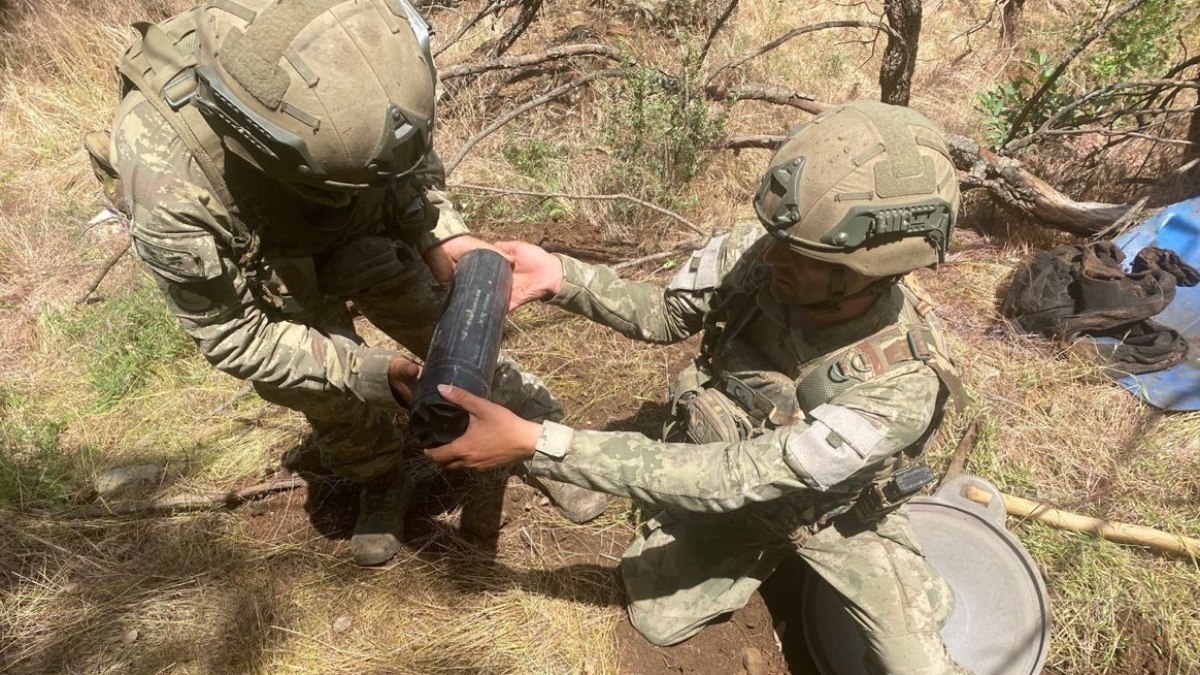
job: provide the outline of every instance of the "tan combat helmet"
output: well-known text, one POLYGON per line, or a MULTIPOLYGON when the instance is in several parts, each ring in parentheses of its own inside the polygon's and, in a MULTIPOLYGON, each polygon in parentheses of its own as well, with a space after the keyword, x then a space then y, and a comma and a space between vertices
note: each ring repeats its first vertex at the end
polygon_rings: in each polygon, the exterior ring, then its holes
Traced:
POLYGON ((328 190, 355 190, 413 171, 430 149, 434 125, 435 73, 429 49, 429 27, 408 0, 216 0, 210 3, 209 14, 222 13, 221 18, 199 21, 195 103, 229 149, 270 176, 293 185, 328 190))
POLYGON ((912 109, 870 101, 859 101, 832 108, 794 131, 773 156, 755 199, 755 208, 763 225, 801 255, 844 266, 870 278, 896 276, 943 260, 959 206, 959 190, 955 170, 943 135, 931 121, 912 109))

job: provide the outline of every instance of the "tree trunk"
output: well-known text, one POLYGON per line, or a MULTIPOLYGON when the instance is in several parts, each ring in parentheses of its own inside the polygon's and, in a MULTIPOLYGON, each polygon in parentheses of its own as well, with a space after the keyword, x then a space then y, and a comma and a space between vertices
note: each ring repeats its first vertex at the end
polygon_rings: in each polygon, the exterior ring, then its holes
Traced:
POLYGON ((911 80, 916 65, 922 17, 922 9, 920 0, 885 0, 885 12, 889 23, 902 37, 889 36, 886 48, 883 56, 879 79, 881 90, 881 100, 886 103, 907 106, 910 98, 911 80))

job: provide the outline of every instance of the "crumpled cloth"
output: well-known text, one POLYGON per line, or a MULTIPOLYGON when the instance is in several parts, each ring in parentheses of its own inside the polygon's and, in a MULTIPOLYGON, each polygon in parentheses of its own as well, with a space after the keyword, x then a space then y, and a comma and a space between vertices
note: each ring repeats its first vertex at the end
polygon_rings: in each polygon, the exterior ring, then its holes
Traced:
POLYGON ((1133 374, 1163 369, 1181 361, 1187 355, 1187 342, 1175 331, 1148 319, 1164 309, 1174 298, 1177 286, 1191 287, 1200 282, 1200 271, 1186 263, 1173 251, 1149 246, 1137 254, 1128 273, 1120 266, 1125 254, 1114 244, 1106 241, 1079 245, 1069 245, 1034 253, 1018 267, 1001 303, 1001 313, 1027 332, 1041 334, 1066 344, 1074 343, 1084 336, 1116 338, 1121 342, 1114 346, 1096 345, 1098 354, 1108 363, 1122 372, 1133 374))

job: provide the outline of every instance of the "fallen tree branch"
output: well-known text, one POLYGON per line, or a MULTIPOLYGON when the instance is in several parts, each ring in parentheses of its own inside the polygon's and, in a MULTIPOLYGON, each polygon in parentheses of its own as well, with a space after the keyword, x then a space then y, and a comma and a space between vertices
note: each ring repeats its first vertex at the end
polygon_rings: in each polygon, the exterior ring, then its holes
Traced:
POLYGON ((717 68, 706 79, 704 83, 705 88, 719 75, 725 71, 741 66, 748 61, 776 48, 794 38, 804 34, 822 30, 838 28, 870 28, 895 37, 900 37, 895 30, 883 23, 854 20, 839 20, 818 23, 795 29, 765 44, 741 57, 730 61, 717 68))
POLYGON ((85 303, 107 275, 116 264, 125 254, 131 247, 133 238, 129 238, 120 249, 112 253, 103 265, 86 290, 76 299, 75 304, 77 305, 85 303))
MULTIPOLYGON (((1115 522, 1060 510, 1045 504, 1002 493, 1005 510, 1008 514, 1023 518, 1031 518, 1060 529, 1094 535, 1112 542, 1148 547, 1158 551, 1187 555, 1200 559, 1200 540, 1170 533, 1148 527, 1115 522)), ((973 486, 967 486, 964 496, 972 501, 989 506, 994 496, 986 490, 973 486)))
POLYGON ((1001 148, 1005 152, 1011 152, 1010 145, 1022 127, 1028 117, 1042 98, 1055 84, 1072 61, 1093 42, 1104 34, 1115 22, 1147 1, 1148 0, 1131 0, 1101 22, 1061 59, 1054 69, 1042 84, 1028 100, 1013 122, 1001 148))
POLYGON ((710 234, 682 216, 661 206, 637 198, 623 193, 617 194, 585 194, 554 192, 541 192, 468 184, 448 184, 447 188, 451 190, 463 190, 514 196, 528 196, 546 198, 553 198, 574 199, 588 201, 628 201, 649 209, 666 216, 680 223, 695 233, 706 237, 710 234))
POLYGON ((263 498, 278 492, 293 490, 314 482, 298 476, 292 476, 285 478, 272 480, 223 493, 195 494, 179 495, 144 501, 100 503, 58 512, 47 512, 43 515, 59 518, 97 518, 127 516, 145 516, 166 515, 184 512, 219 509, 234 509, 248 502, 263 498))
POLYGON ((746 100, 760 101, 768 103, 796 108, 812 114, 819 114, 831 106, 818 102, 814 96, 775 85, 756 83, 747 83, 733 88, 728 88, 713 84, 707 85, 704 90, 708 98, 719 101, 731 99, 735 101, 746 100))
POLYGON ((538 106, 542 105, 576 88, 601 77, 613 77, 620 74, 620 69, 613 68, 590 73, 558 87, 515 108, 498 118, 494 122, 475 134, 466 141, 452 160, 445 165, 445 172, 447 176, 453 172, 471 150, 484 138, 519 116, 538 106))
POLYGON ((1118 220, 1129 210, 1129 205, 1095 202, 1081 202, 1071 199, 1043 180, 1025 170, 1019 161, 997 155, 980 147, 978 143, 964 137, 948 134, 946 138, 956 167, 964 173, 960 175, 960 185, 963 190, 985 187, 992 196, 1002 203, 1042 223, 1073 234, 1091 236, 1118 220))
POLYGON ((439 77, 443 82, 454 79, 496 70, 523 68, 539 65, 546 62, 579 56, 602 56, 612 60, 620 60, 621 51, 612 46, 596 43, 582 43, 554 47, 541 52, 496 58, 480 61, 453 65, 439 70, 439 77))

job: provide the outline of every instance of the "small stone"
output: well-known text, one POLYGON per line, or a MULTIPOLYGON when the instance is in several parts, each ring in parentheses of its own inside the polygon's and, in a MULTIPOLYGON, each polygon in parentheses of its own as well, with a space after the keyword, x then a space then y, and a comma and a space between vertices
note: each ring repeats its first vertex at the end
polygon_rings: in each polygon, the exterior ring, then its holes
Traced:
POLYGON ((62 587, 61 592, 65 594, 72 595, 79 594, 83 588, 79 582, 69 582, 62 587))
POLYGON ((547 497, 542 497, 538 502, 540 506, 545 507, 550 505, 551 503, 549 498, 547 497))
POLYGON ((139 493, 147 492, 158 485, 163 472, 163 467, 156 463, 144 463, 116 467, 106 470, 97 477, 94 482, 94 488, 99 498, 108 499, 129 497, 139 493))
POLYGON ((130 629, 124 633, 121 637, 121 641, 126 644, 131 644, 135 642, 139 637, 139 631, 136 629, 130 629))
POLYGON ((343 633, 348 630, 353 624, 353 619, 348 616, 339 616, 333 621, 332 628, 334 633, 343 633))
POLYGON ((746 647, 742 653, 742 671, 743 675, 766 675, 766 666, 765 661, 761 653, 758 649, 751 647, 746 647))

